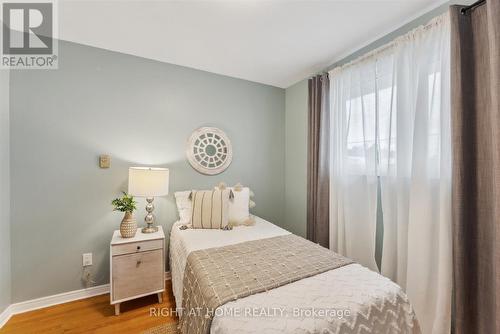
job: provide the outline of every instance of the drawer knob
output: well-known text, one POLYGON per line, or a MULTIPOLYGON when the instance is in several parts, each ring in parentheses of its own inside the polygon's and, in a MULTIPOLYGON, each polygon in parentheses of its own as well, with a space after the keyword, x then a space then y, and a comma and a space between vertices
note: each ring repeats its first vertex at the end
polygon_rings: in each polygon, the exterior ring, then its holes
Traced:
POLYGON ((139 260, 137 262, 137 266, 139 266, 142 262, 143 261, 139 260))
POLYGON ((137 246, 137 250, 140 250, 141 248, 141 246, 137 246))

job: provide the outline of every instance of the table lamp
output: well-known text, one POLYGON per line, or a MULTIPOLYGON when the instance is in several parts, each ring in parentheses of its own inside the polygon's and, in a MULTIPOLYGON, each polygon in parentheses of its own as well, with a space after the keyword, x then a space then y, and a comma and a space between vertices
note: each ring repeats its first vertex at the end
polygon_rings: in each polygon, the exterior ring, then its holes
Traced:
POLYGON ((141 197, 145 197, 147 202, 146 207, 147 214, 145 218, 145 223, 148 225, 142 229, 142 233, 153 233, 158 231, 158 227, 154 226, 155 222, 155 217, 153 213, 154 209, 153 201, 155 197, 168 195, 169 181, 169 170, 165 168, 135 167, 130 167, 129 170, 128 193, 134 196, 141 197))

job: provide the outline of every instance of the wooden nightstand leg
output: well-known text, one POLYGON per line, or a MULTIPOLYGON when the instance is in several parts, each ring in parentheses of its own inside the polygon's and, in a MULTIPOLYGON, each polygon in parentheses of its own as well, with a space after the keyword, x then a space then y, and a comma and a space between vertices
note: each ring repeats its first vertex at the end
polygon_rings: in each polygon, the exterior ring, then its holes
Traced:
POLYGON ((160 293, 162 292, 158 293, 158 302, 161 303, 162 303, 162 293, 160 293))
POLYGON ((121 315, 120 314, 120 303, 116 303, 118 304, 115 304, 115 316, 121 315))

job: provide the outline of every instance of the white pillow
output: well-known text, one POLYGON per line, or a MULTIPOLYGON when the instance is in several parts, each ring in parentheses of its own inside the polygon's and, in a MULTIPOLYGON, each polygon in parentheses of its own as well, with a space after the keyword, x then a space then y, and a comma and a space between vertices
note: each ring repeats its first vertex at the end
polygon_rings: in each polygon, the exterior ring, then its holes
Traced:
POLYGON ((180 219, 180 223, 184 225, 188 225, 191 223, 192 203, 189 197, 192 191, 190 189, 189 191, 185 191, 175 192, 175 197, 178 211, 180 219))
POLYGON ((248 187, 243 187, 237 190, 233 187, 230 188, 233 192, 234 198, 230 199, 229 204, 229 223, 234 225, 238 225, 247 224, 250 217, 249 208, 250 195, 250 191, 248 187))
POLYGON ((233 197, 230 198, 229 203, 229 225, 233 226, 242 225, 253 225, 255 222, 249 211, 249 207, 254 203, 250 200, 251 194, 251 190, 247 187, 243 187, 239 184, 233 187, 227 187, 222 183, 215 187, 217 189, 228 189, 232 190, 233 197))

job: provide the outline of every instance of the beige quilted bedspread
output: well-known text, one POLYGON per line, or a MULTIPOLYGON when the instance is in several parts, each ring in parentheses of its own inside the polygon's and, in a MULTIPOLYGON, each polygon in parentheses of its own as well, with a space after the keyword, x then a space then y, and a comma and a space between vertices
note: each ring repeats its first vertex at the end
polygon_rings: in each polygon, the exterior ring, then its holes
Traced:
POLYGON ((210 326, 216 309, 227 302, 272 289, 309 277, 353 263, 353 261, 300 237, 291 234, 283 236, 244 242, 238 244, 195 251, 189 254, 186 266, 183 283, 183 313, 180 320, 180 329, 182 334, 206 334, 210 332, 210 326))

